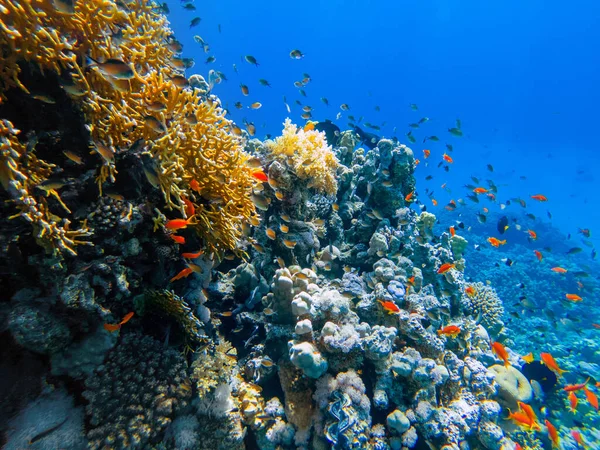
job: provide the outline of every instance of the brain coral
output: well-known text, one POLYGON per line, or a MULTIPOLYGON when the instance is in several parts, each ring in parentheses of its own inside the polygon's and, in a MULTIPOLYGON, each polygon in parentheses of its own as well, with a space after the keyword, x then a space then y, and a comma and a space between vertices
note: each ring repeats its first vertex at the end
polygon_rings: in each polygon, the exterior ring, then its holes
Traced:
POLYGON ((337 191, 337 185, 336 174, 339 163, 331 148, 327 144, 324 133, 311 130, 300 129, 287 118, 284 123, 284 128, 281 136, 267 143, 267 147, 274 159, 287 165, 300 179, 309 181, 307 186, 333 196, 337 191))
POLYGON ((502 301, 498 296, 494 289, 480 282, 472 284, 469 284, 464 287, 474 287, 474 294, 463 294, 461 301, 463 309, 467 315, 481 316, 481 324, 489 331, 496 333, 503 327, 502 317, 504 313, 502 301))
POLYGON ((121 341, 109 355, 104 365, 86 381, 86 390, 83 395, 89 402, 86 409, 90 419, 91 429, 88 434, 90 449, 107 448, 123 449, 128 448, 147 448, 151 442, 161 438, 161 434, 170 423, 174 415, 186 406, 192 392, 191 383, 187 376, 185 359, 176 351, 165 348, 161 343, 148 336, 129 334, 122 337, 121 341))

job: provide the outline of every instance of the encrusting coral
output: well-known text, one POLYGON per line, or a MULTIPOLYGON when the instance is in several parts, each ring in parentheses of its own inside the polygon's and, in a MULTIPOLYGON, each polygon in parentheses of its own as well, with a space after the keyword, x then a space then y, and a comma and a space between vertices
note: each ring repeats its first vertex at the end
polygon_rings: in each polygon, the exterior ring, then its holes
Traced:
MULTIPOLYGON (((168 208, 179 210, 202 239, 208 252, 222 254, 227 250, 235 250, 242 233, 242 226, 254 213, 254 206, 249 195, 257 182, 252 175, 255 170, 246 164, 248 159, 215 97, 206 98, 204 91, 190 88, 180 71, 186 68, 186 62, 178 56, 181 46, 171 35, 166 18, 157 12, 155 4, 146 0, 118 3, 108 0, 97 0, 90 2, 75 2, 72 11, 60 12, 49 2, 36 1, 29 3, 7 2, 0 11, 0 47, 4 53, 0 66, 2 97, 7 89, 16 86, 29 93, 19 78, 22 61, 36 64, 42 72, 49 70, 61 75, 61 85, 83 112, 90 135, 90 149, 99 155, 101 161, 97 181, 101 192, 106 180, 115 181, 116 165, 121 153, 135 145, 142 145, 152 157, 157 180, 156 185, 162 191, 168 208), (118 61, 119 73, 110 72, 103 64, 118 61), (194 208, 185 208, 187 200, 194 204, 194 208)), ((57 246, 74 254, 74 241, 57 246)), ((37 183, 49 178, 51 168, 47 166, 37 183)), ((35 210, 46 222, 49 214, 44 208, 35 210)), ((12 162, 11 168, 17 172, 22 166, 12 162)), ((69 226, 65 225, 53 232, 58 235, 69 226)))
POLYGON ((287 118, 284 123, 284 128, 281 136, 272 141, 267 142, 266 146, 274 160, 287 165, 296 175, 299 179, 308 181, 308 186, 329 195, 334 195, 337 191, 337 185, 336 174, 339 164, 335 155, 327 144, 324 133, 313 130, 300 129, 287 118))

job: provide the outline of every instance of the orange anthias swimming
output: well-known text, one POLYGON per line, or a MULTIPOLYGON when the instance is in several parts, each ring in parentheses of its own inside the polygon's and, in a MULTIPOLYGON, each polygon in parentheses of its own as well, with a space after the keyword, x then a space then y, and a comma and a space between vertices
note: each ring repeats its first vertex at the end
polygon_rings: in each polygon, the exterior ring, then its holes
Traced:
POLYGON ((104 329, 110 332, 113 332, 118 330, 134 316, 134 312, 128 312, 118 324, 104 324, 104 329))
POLYGON ((552 447, 555 448, 560 448, 560 440, 557 429, 556 428, 550 421, 546 419, 545 424, 548 430, 548 434, 552 443, 552 447))
POLYGON ((574 384, 568 385, 563 388, 564 391, 569 392, 585 389, 583 388, 586 386, 590 379, 590 377, 588 377, 586 381, 583 383, 578 384, 574 384))
POLYGON ((541 352, 540 355, 542 361, 547 367, 558 375, 560 376, 567 371, 561 369, 556 361, 550 353, 545 353, 541 352))
POLYGON ((191 217, 187 219, 173 219, 166 222, 165 226, 167 229, 174 230, 184 229, 189 225, 193 224, 192 220, 193 218, 191 217))
POLYGON ((504 366, 508 367, 510 365, 508 352, 502 344, 498 342, 492 342, 491 345, 491 349, 494 354, 504 362, 504 366))
POLYGON ((396 314, 400 312, 400 309, 394 302, 390 301, 386 301, 378 300, 381 304, 384 310, 390 314, 396 314))
POLYGON ((541 194, 537 194, 535 195, 531 195, 530 197, 535 200, 542 202, 544 202, 548 201, 547 197, 541 194))
POLYGON ((567 293, 568 294, 565 294, 566 299, 567 299, 574 302, 579 302, 583 300, 579 295, 575 294, 571 294, 567 293))
POLYGON ((534 429, 541 430, 537 417, 531 406, 523 402, 519 401, 518 404, 521 411, 525 413, 527 417, 531 420, 531 424, 530 429, 534 429))
POLYGON ((437 331, 437 334, 440 335, 449 336, 453 338, 457 337, 461 332, 461 328, 455 325, 449 325, 445 327, 444 327, 437 331))
POLYGON ((542 253, 537 250, 534 250, 534 253, 537 259, 541 262, 543 260, 543 256, 542 253))
POLYGON ((473 192, 476 194, 480 194, 487 193, 488 191, 488 190, 482 187, 477 187, 473 189, 473 192))
POLYGON ((448 154, 444 153, 443 156, 444 161, 445 161, 450 164, 454 163, 453 162, 453 159, 448 154))
POLYGON ((252 176, 256 179, 262 182, 268 182, 268 177, 264 172, 262 169, 260 169, 253 172, 252 171, 252 176))
POLYGON ((469 287, 465 288, 465 293, 470 297, 474 296, 476 293, 476 289, 472 286, 467 286, 469 287))
POLYGON ((576 392, 569 392, 568 397, 569 404, 569 408, 570 412, 575 413, 577 408, 578 403, 578 399, 575 393, 576 392))
POLYGON ((437 272, 439 274, 443 274, 454 268, 455 268, 455 264, 450 263, 446 263, 441 265, 437 272))
POLYGON ((506 244, 506 240, 500 240, 494 237, 489 237, 487 240, 492 246, 497 248, 501 245, 505 245, 506 244))
POLYGON ((527 232, 532 240, 536 240, 537 238, 537 233, 534 231, 530 229, 528 229, 527 232))
POLYGON ((584 391, 589 404, 597 411, 598 411, 599 407, 599 403, 598 398, 595 393, 586 387, 584 387, 584 391))

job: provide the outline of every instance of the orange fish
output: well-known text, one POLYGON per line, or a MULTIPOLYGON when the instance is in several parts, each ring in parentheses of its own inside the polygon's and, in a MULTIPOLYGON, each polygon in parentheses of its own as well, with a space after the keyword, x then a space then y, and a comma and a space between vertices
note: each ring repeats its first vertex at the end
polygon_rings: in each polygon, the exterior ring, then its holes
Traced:
POLYGON ((550 353, 540 353, 540 356, 543 363, 551 370, 556 373, 560 376, 565 372, 568 372, 565 370, 560 369, 557 363, 553 357, 550 353))
POLYGON ((557 429, 556 428, 553 424, 546 419, 545 422, 548 432, 548 434, 551 440, 553 449, 554 448, 560 448, 560 440, 557 429))
POLYGON ((494 237, 489 237, 487 240, 492 246, 497 248, 501 245, 505 245, 506 244, 506 240, 500 240, 494 237))
POLYGON ((134 312, 128 312, 123 318, 119 324, 120 325, 122 325, 126 323, 134 316, 134 312))
POLYGON ((491 349, 492 351, 496 356, 504 361, 504 366, 508 367, 510 365, 508 352, 502 344, 498 342, 492 342, 491 345, 491 349))
POLYGON ((383 306, 384 310, 390 314, 396 314, 400 312, 400 309, 394 302, 390 301, 384 301, 378 300, 381 304, 383 306))
POLYGON ((541 430, 537 417, 531 406, 523 402, 519 401, 518 404, 521 411, 525 413, 527 417, 531 420, 531 429, 535 428, 536 429, 541 430))
POLYGON ((182 245, 185 244, 185 239, 183 236, 175 235, 169 235, 169 236, 172 240, 178 244, 182 245))
POLYGON ((592 326, 597 329, 600 329, 600 324, 594 323, 592 323, 592 326))
POLYGON ((561 267, 555 267, 551 269, 551 270, 557 273, 561 273, 562 274, 567 273, 567 269, 565 269, 561 267))
POLYGON ((453 163, 453 159, 448 155, 445 153, 443 154, 443 158, 447 163, 451 164, 453 163))
POLYGON ((420 162, 420 160, 419 159, 415 159, 415 166, 418 166, 420 162))
POLYGON ((407 202, 411 202, 414 192, 413 190, 412 192, 411 192, 405 196, 405 201, 407 202))
POLYGON ((437 272, 439 274, 443 274, 449 271, 450 270, 455 268, 455 264, 447 263, 441 265, 437 272))
POLYGON ((482 187, 477 187, 473 189, 473 192, 477 194, 481 194, 489 192, 488 191, 488 190, 482 187))
POLYGON ((531 430, 533 426, 533 424, 531 420, 527 415, 525 412, 520 411, 513 413, 509 410, 509 414, 508 419, 513 421, 516 424, 523 428, 527 428, 531 430))
POLYGON ((543 257, 542 253, 537 250, 534 250, 534 253, 537 258, 540 262, 542 261, 543 257))
POLYGON ((194 259, 199 257, 205 252, 202 250, 200 250, 196 252, 185 252, 181 254, 182 257, 186 259, 194 259))
POLYGON ((438 204, 437 200, 435 199, 431 199, 433 206, 437 206, 438 204))
POLYGON ((487 214, 488 212, 489 214, 489 209, 485 207, 483 208, 483 212, 487 214))
POLYGON ((598 412, 599 406, 598 398, 594 392, 590 390, 586 387, 583 388, 587 399, 591 406, 598 412))
POLYGON ((494 201, 496 200, 496 196, 492 193, 488 193, 487 196, 490 200, 490 201, 494 201))
POLYGON ((430 150, 426 149, 423 150, 424 158, 427 159, 430 155, 430 150))
POLYGON ((453 338, 457 336, 461 333, 461 329, 458 326, 454 325, 449 325, 445 327, 444 327, 439 330, 437 330, 437 334, 441 336, 442 335, 449 336, 453 338))
POLYGON ((168 221, 165 225, 166 229, 174 230, 185 229, 188 225, 192 224, 192 219, 191 217, 188 219, 173 219, 168 221))
POLYGON ((184 202, 185 206, 185 213, 187 217, 192 217, 195 213, 195 207, 192 202, 185 197, 182 196, 182 201, 184 202))
POLYGON ((198 182, 194 179, 193 178, 190 182, 190 188, 195 191, 198 192, 200 192, 200 186, 198 182))
POLYGON ((530 229, 528 229, 527 232, 532 240, 536 240, 537 238, 537 233, 534 231, 530 229))
POLYGON ((472 286, 467 286, 469 287, 465 288, 465 293, 469 296, 471 297, 475 295, 476 293, 476 289, 472 286))
POLYGON ((258 180, 262 182, 268 182, 268 176, 265 174, 263 170, 257 170, 252 173, 252 176, 258 180))
POLYGON ((568 397, 569 404, 569 408, 570 412, 575 413, 577 408, 578 403, 578 399, 575 393, 573 392, 569 392, 568 397))
POLYGON ((274 240, 276 239, 276 232, 271 228, 267 228, 265 231, 266 234, 269 239, 274 240))
POLYGON ((569 392, 580 390, 582 389, 586 386, 590 379, 590 377, 588 377, 586 381, 584 383, 568 385, 563 388, 564 391, 569 392))
POLYGON ((584 448, 586 448, 586 444, 584 443, 583 438, 580 432, 576 430, 572 430, 571 433, 571 434, 573 438, 576 442, 579 445, 584 448))
POLYGON ((171 277, 170 282, 172 282, 186 277, 190 275, 193 271, 190 267, 187 267, 182 270, 176 275, 172 278, 171 277))
POLYGON ((544 202, 548 201, 547 197, 544 197, 546 196, 539 194, 535 194, 537 195, 531 195, 530 197, 535 200, 542 202, 544 202))
POLYGON ((409 284, 410 286, 414 286, 415 282, 415 277, 414 275, 409 278, 408 277, 407 284, 409 284))
POLYGON ((569 300, 575 302, 579 302, 583 300, 579 295, 575 294, 570 294, 568 293, 564 296, 569 300))
POLYGON ((456 232, 455 233, 455 229, 454 226, 450 226, 449 229, 451 236, 454 237, 456 232))
POLYGON ((104 329, 110 332, 114 332, 120 329, 122 325, 126 323, 133 317, 134 313, 135 312, 128 312, 118 324, 105 324, 103 325, 104 329))

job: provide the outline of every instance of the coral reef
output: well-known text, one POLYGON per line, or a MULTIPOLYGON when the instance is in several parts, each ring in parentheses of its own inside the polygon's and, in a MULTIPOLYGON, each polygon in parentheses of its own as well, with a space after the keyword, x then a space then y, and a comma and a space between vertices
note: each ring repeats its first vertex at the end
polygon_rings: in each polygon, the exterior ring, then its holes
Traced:
MULTIPOLYGON (((566 372, 559 382, 537 373, 550 368, 522 356, 529 344, 508 329, 530 304, 521 294, 525 287, 505 282, 506 268, 522 260, 518 253, 527 243, 517 243, 511 261, 482 273, 475 268, 487 250, 471 251, 483 242, 464 226, 437 231, 439 217, 424 209, 413 174, 418 161, 410 148, 394 140, 372 138, 360 149, 356 131, 339 131, 331 138, 310 121, 302 129, 287 119, 281 136, 261 143, 229 121, 219 99, 209 91, 225 75, 183 76, 191 61, 181 56, 182 46, 171 33, 161 6, 147 0, 71 2, 33 0, 29 2, 8 1, 0 7, 0 98, 0 177, 3 215, 0 243, 6 254, 1 269, 10 274, 0 306, 0 323, 11 344, 37 359, 47 383, 59 387, 27 405, 10 405, 20 411, 5 428, 7 447, 70 448, 311 449, 513 448, 515 442, 537 449, 546 444, 545 430, 523 430, 506 419, 505 409, 527 411, 557 423, 565 444, 575 449, 567 429, 584 424, 586 440, 599 439, 591 432, 600 420, 590 404, 581 405, 576 419, 567 416, 556 383, 579 382, 578 373, 600 378, 597 341, 588 329, 571 331, 568 343, 529 335, 542 352, 548 345, 566 372), (30 111, 38 105, 45 119, 36 121, 16 110, 30 111), (585 357, 576 365, 564 357, 572 350, 585 357), (44 128, 39 123, 56 119, 44 128)), ((577 323, 572 315, 559 317, 553 296, 559 282, 526 278, 546 299, 535 298, 552 324, 577 323)), ((542 317, 526 317, 534 330, 548 321, 542 317)), ((551 254, 541 264, 567 264, 551 254)), ((577 319, 591 329, 590 317, 577 319)))

